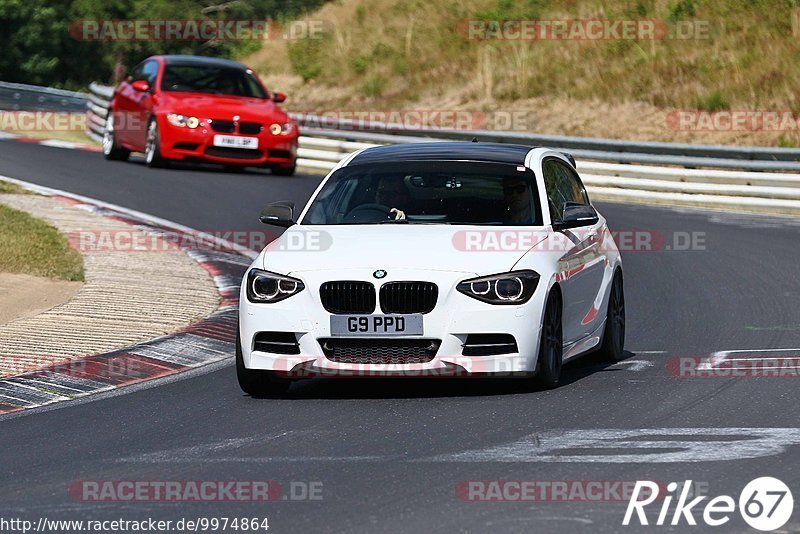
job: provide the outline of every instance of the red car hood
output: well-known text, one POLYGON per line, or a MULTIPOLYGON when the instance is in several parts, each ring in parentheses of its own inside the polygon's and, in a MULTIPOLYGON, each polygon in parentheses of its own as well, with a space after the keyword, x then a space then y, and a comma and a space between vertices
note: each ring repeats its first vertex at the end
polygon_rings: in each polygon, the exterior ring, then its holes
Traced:
POLYGON ((255 98, 200 94, 196 93, 162 93, 160 105, 161 111, 214 119, 229 120, 238 115, 241 121, 251 121, 262 122, 266 119, 277 122, 290 120, 286 113, 275 105, 272 100, 255 98))

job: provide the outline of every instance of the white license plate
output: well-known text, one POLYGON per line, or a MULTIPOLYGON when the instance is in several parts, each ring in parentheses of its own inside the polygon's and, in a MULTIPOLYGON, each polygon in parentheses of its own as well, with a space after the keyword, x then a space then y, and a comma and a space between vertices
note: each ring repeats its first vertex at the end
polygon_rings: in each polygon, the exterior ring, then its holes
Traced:
POLYGON ((258 138, 252 137, 231 136, 225 135, 214 135, 213 142, 214 146, 223 147, 227 147, 249 149, 258 149, 258 138))
POLYGON ((406 314, 404 315, 332 315, 330 322, 331 336, 369 336, 374 335, 378 336, 407 335, 423 335, 423 319, 422 314, 406 314))

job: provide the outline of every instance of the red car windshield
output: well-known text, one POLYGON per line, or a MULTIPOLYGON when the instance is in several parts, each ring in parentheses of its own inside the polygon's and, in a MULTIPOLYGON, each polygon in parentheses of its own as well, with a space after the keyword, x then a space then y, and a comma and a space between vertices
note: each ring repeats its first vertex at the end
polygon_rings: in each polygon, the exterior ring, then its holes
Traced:
POLYGON ((268 98, 263 88, 253 75, 244 70, 208 65, 168 65, 166 65, 161 85, 162 91, 204 93, 247 97, 262 98, 268 98))

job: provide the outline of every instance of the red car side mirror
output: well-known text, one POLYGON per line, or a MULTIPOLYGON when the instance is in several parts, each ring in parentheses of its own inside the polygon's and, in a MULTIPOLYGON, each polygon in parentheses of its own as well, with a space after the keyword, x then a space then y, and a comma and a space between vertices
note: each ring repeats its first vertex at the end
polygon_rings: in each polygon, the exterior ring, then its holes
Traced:
POLYGON ((148 82, 144 80, 137 80, 133 82, 132 81, 131 87, 135 90, 139 92, 146 92, 150 90, 150 86, 148 82))
POLYGON ((273 101, 277 103, 280 103, 285 101, 287 97, 285 96, 287 95, 281 92, 276 92, 272 94, 273 101))

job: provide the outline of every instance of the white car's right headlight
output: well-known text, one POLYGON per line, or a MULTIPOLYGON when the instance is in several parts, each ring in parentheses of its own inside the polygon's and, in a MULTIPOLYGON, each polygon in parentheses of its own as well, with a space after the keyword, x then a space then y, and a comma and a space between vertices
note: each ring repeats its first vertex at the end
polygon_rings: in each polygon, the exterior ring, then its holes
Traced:
POLYGON ((247 277, 246 293, 249 301, 255 303, 275 303, 290 297, 302 291, 305 287, 302 281, 298 279, 254 268, 248 272, 247 277))
POLYGON ((459 283, 455 288, 460 292, 478 300, 492 304, 505 305, 523 304, 531 298, 538 284, 539 274, 531 270, 515 271, 465 280, 459 283))

